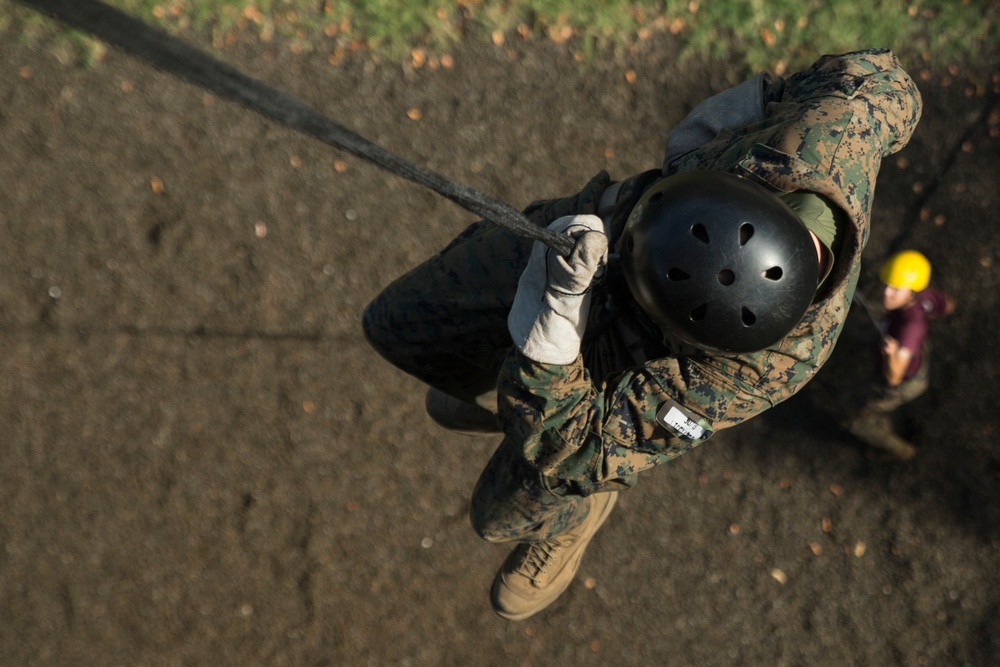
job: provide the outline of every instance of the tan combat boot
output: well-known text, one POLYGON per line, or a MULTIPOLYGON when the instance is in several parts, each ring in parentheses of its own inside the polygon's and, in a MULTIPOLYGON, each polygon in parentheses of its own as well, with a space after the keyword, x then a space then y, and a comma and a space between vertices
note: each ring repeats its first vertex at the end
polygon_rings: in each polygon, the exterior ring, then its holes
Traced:
POLYGON ((906 461, 912 459, 916 453, 916 448, 910 443, 893 432, 891 420, 887 415, 876 413, 868 413, 844 424, 849 432, 870 447, 886 452, 893 458, 900 461, 906 461))
POLYGON ((895 459, 901 461, 907 461, 913 458, 916 454, 917 450, 913 445, 904 439, 893 433, 890 433, 877 443, 868 443, 889 453, 895 459))
POLYGON ((573 580, 587 546, 609 514, 617 499, 617 492, 595 494, 588 497, 589 509, 588 515, 580 525, 563 534, 545 541, 521 544, 510 554, 499 570, 493 584, 491 600, 494 611, 499 615, 509 620, 522 620, 540 611, 555 601, 573 580))

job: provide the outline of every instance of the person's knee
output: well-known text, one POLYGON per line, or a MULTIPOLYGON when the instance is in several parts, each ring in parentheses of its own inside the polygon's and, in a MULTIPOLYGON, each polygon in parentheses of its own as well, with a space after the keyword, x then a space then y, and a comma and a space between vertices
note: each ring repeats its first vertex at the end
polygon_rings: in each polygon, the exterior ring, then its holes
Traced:
POLYGON ((486 503, 476 494, 472 499, 470 510, 470 521, 475 532, 483 540, 496 543, 510 541, 512 538, 509 530, 504 530, 501 523, 490 509, 491 503, 486 503))
POLYGON ((383 294, 378 296, 365 307, 362 316, 362 325, 364 334, 367 340, 372 347, 384 354, 392 348, 392 328, 389 315, 390 310, 383 294))

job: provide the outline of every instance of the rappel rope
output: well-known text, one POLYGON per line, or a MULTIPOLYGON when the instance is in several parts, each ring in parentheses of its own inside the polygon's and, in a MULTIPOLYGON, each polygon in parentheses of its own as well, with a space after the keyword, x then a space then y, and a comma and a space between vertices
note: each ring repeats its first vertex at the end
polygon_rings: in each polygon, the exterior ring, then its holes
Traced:
POLYGON ((474 189, 400 157, 336 123, 299 99, 250 76, 165 33, 97 0, 17 0, 76 29, 90 33, 107 44, 122 50, 161 70, 266 117, 372 163, 379 167, 430 189, 480 217, 518 236, 541 242, 567 257, 575 244, 572 240, 531 223, 525 216, 511 206, 474 189))
POLYGON ((881 324, 875 313, 874 309, 869 304, 859 289, 854 293, 854 301, 858 303, 862 308, 881 339, 885 340, 885 333, 883 332, 881 324))

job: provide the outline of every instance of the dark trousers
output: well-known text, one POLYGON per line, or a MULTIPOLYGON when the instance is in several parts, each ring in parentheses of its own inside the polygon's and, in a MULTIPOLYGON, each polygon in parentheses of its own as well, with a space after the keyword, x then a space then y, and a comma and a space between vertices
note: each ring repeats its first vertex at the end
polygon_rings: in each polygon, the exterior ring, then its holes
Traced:
MULTIPOLYGON (((457 398, 496 410, 495 393, 499 369, 513 345, 507 329, 507 318, 521 273, 530 253, 531 243, 484 222, 472 225, 443 250, 392 283, 366 307, 363 318, 364 331, 371 345, 389 362, 426 383, 457 398), (492 397, 493 405, 485 404, 492 397)), ((470 518, 477 533, 487 541, 542 541, 572 528, 585 518, 588 505, 566 482, 543 475, 529 465, 515 445, 505 438, 483 471, 473 493, 470 518)))

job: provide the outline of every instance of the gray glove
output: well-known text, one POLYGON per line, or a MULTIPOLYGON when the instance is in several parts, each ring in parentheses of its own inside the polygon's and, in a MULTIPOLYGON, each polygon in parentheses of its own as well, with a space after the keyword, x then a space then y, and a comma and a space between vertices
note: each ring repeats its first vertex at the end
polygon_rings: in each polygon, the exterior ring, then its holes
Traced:
POLYGON ((591 299, 590 288, 607 262, 608 241, 601 218, 593 215, 578 215, 559 218, 549 225, 549 230, 569 235, 577 241, 568 259, 563 257, 540 242, 535 242, 527 266, 522 274, 508 320, 508 327, 514 343, 523 354, 536 362, 563 365, 571 364, 579 354, 591 299))

